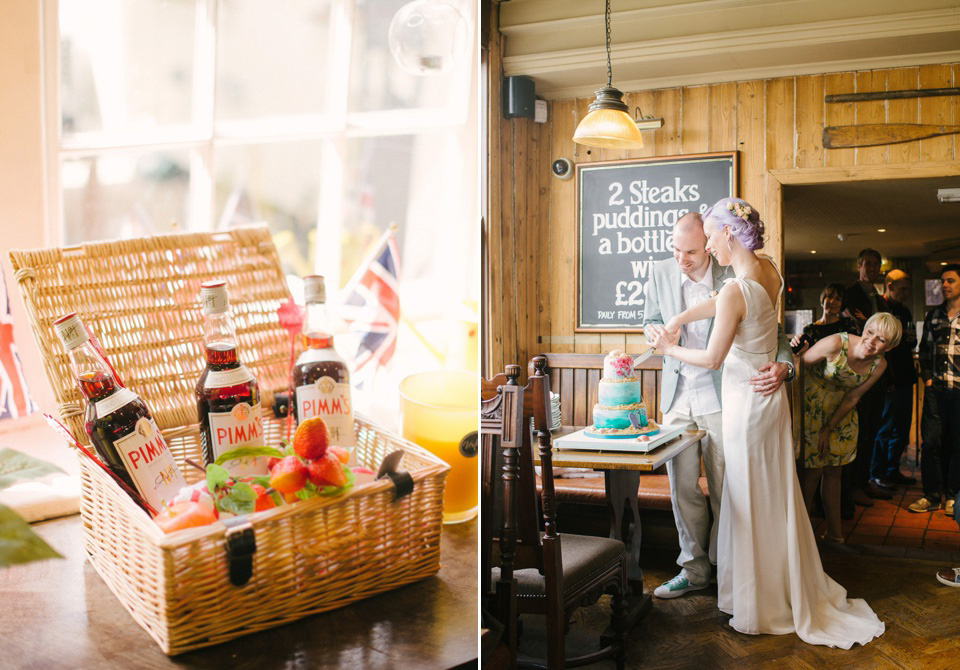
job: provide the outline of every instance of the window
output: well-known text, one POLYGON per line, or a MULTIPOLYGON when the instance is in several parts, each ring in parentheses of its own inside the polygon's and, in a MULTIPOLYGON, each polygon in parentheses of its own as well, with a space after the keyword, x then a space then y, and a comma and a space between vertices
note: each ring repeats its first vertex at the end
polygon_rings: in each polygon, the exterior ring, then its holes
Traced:
MULTIPOLYGON (((405 69, 391 51, 388 35, 395 15, 409 4, 407 0, 286 0, 282 5, 256 0, 61 0, 57 12, 59 81, 60 135, 50 181, 61 243, 225 227, 267 221, 289 277, 315 273, 326 275, 329 295, 345 285, 384 230, 396 223, 402 266, 400 294, 404 314, 395 359, 396 375, 443 364, 451 316, 478 299, 479 271, 476 3, 465 0, 417 0, 427 19, 406 44, 423 51, 418 62, 435 74, 423 76, 405 69)), ((350 359, 349 338, 337 346, 350 359)))

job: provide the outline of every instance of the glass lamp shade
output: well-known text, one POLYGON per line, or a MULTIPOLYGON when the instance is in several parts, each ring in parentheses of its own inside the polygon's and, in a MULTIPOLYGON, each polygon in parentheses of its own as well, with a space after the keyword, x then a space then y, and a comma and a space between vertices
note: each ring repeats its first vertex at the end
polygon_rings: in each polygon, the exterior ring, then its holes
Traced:
POLYGON ((388 30, 388 43, 392 56, 402 68, 413 75, 434 76, 448 71, 462 58, 469 48, 469 22, 457 8, 445 0, 415 0, 400 8, 393 17, 388 30))
POLYGON ((590 111, 579 124, 572 140, 582 145, 606 148, 639 149, 643 147, 642 135, 635 122, 627 112, 617 109, 601 108, 590 111))

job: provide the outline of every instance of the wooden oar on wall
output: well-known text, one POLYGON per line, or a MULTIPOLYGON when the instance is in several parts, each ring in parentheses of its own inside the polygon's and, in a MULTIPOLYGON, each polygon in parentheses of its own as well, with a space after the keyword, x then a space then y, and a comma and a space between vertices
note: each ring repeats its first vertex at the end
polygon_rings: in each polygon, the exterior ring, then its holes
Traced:
POLYGON ((825 103, 857 102, 915 98, 960 95, 960 87, 952 88, 922 89, 896 90, 825 95, 825 103))
POLYGON ((825 127, 823 133, 823 147, 831 149, 873 146, 907 142, 940 136, 960 133, 960 125, 904 124, 866 124, 825 127))

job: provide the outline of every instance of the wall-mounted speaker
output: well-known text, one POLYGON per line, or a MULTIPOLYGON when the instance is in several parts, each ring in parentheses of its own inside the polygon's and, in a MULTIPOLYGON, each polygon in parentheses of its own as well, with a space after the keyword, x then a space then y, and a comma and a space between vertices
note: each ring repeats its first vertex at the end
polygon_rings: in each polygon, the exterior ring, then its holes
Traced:
POLYGON ((533 119, 535 115, 535 86, 533 80, 526 76, 508 76, 503 79, 502 93, 503 109, 504 118, 526 118, 533 119))

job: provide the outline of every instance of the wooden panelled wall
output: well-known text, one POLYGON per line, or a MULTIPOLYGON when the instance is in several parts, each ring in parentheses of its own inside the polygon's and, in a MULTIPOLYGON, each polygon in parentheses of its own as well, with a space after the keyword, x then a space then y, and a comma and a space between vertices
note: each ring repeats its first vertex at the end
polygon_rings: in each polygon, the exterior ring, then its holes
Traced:
POLYGON ((551 176, 550 165, 555 158, 566 157, 577 163, 643 157, 739 150, 740 196, 759 208, 768 230, 766 252, 782 263, 781 185, 787 184, 960 174, 960 136, 952 135, 920 141, 870 148, 825 150, 822 145, 823 126, 872 123, 960 124, 960 100, 950 96, 825 105, 825 94, 960 86, 960 63, 747 81, 627 93, 626 104, 666 120, 663 129, 644 133, 645 148, 635 151, 589 149, 573 143, 572 135, 592 99, 585 98, 550 101, 547 124, 539 124, 527 119, 503 119, 500 110, 500 74, 496 62, 490 62, 489 215, 485 241, 487 252, 485 374, 503 370, 504 364, 517 363, 524 367, 531 356, 544 352, 598 353, 642 343, 643 335, 574 333, 575 179, 563 181, 551 176))

